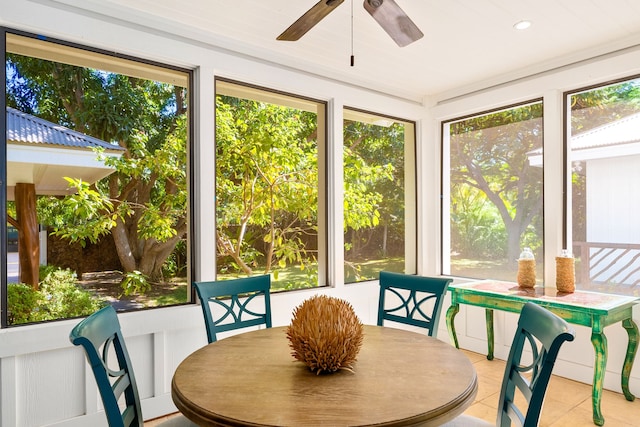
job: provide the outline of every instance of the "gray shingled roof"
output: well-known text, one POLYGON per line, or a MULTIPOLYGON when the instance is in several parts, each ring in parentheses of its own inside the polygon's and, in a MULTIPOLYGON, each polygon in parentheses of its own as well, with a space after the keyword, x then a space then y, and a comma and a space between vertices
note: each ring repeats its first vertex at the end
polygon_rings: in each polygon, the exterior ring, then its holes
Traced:
POLYGON ((108 150, 122 151, 125 149, 117 145, 109 143, 82 133, 31 115, 22 112, 7 106, 7 141, 15 143, 53 145, 69 148, 88 148, 101 147, 108 150))

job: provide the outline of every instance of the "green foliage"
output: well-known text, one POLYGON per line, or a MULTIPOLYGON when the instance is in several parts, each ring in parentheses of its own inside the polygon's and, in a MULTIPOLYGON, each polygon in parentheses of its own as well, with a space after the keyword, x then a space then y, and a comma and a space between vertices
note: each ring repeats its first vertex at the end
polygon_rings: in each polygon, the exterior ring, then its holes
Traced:
POLYGON ((542 168, 529 165, 529 152, 542 148, 542 103, 538 102, 455 122, 450 124, 451 218, 452 237, 458 240, 456 244, 460 251, 476 258, 502 256, 508 259, 516 259, 525 236, 536 247, 540 246, 542 241, 542 168))
POLYGON ((267 272, 295 263, 314 262, 313 254, 307 246, 317 247, 318 167, 316 132, 316 114, 278 105, 218 95, 216 103, 216 204, 218 263, 222 271, 239 270, 248 275, 258 263, 265 266, 267 272))
POLYGON ((84 290, 77 285, 76 274, 70 270, 48 267, 41 270, 41 280, 38 292, 26 284, 8 284, 8 324, 18 324, 78 317, 88 315, 103 307, 106 303, 95 296, 90 292, 84 290))
POLYGON ((109 233, 116 224, 117 213, 113 213, 113 205, 109 199, 94 189, 87 183, 81 180, 65 177, 70 186, 76 189, 75 193, 63 198, 57 198, 53 197, 47 198, 42 197, 38 199, 39 217, 41 223, 52 226, 54 230, 53 234, 74 242, 79 242, 84 247, 88 239, 92 243, 96 243, 101 237, 109 233))
POLYGON ((31 322, 37 320, 37 311, 42 302, 43 298, 42 294, 34 290, 31 286, 23 284, 17 284, 11 283, 7 285, 8 323, 12 325, 31 322))
POLYGON ((574 135, 620 119, 626 116, 640 112, 640 79, 635 79, 629 81, 593 89, 571 95, 571 134, 574 135))
POLYGON ((463 257, 490 259, 497 259, 506 258, 506 234, 504 225, 494 205, 489 202, 482 192, 472 187, 466 186, 458 186, 455 193, 452 193, 451 214, 451 248, 453 252, 463 257))
POLYGON ((134 271, 125 273, 121 285, 123 291, 123 295, 128 296, 133 294, 137 294, 141 295, 148 291, 151 287, 151 283, 149 282, 148 277, 139 271, 134 271))
POLYGON ((165 277, 182 277, 186 276, 187 264, 187 247, 186 240, 181 240, 176 246, 174 250, 164 263, 162 272, 165 277))
POLYGON ((112 233, 123 268, 128 271, 139 270, 151 277, 161 277, 163 265, 177 243, 187 236, 187 194, 186 171, 187 147, 187 89, 168 84, 91 68, 80 67, 13 54, 7 54, 7 104, 45 119, 109 142, 117 142, 125 151, 121 157, 109 157, 97 149, 95 156, 116 171, 92 186, 71 177, 67 179, 76 193, 63 198, 41 197, 38 201, 38 214, 41 222, 50 226, 56 235, 79 243, 95 242, 108 233, 112 233))
POLYGON ((47 265, 40 265, 39 268, 39 281, 43 281, 49 274, 56 272, 60 268, 54 265, 49 264, 47 265))
POLYGON ((40 283, 39 291, 43 296, 45 300, 44 304, 40 308, 40 320, 52 320, 70 318, 88 315, 96 311, 105 306, 105 303, 91 293, 84 290, 77 286, 77 277, 75 273, 69 269, 58 269, 46 275, 46 276, 40 283))
POLYGON ((345 237, 345 273, 348 278, 353 274, 359 281, 360 277, 357 265, 367 259, 388 257, 390 242, 396 241, 397 255, 404 253, 405 225, 404 175, 405 171, 405 124, 397 123, 387 127, 355 121, 345 120, 344 129, 343 161, 344 167, 344 197, 343 206, 345 237), (384 235, 385 244, 381 243, 384 235))

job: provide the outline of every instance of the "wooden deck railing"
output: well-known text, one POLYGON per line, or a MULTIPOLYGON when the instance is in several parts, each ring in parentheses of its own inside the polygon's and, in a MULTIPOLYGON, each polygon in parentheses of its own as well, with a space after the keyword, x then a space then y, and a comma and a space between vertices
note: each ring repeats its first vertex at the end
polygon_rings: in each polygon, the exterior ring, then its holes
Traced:
POLYGON ((615 284, 627 287, 634 287, 640 285, 640 244, 626 244, 591 242, 573 242, 573 249, 576 260, 576 282, 583 285, 596 284, 615 284))

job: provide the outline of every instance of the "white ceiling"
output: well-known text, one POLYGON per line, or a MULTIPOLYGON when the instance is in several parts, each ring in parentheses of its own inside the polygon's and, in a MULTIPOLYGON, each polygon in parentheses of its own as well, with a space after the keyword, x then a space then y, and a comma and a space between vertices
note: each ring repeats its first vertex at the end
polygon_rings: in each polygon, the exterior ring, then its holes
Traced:
POLYGON ((115 19, 150 27, 298 69, 419 101, 425 96, 447 93, 455 94, 553 68, 618 49, 640 44, 640 0, 396 0, 426 36, 405 48, 399 48, 363 8, 361 0, 347 0, 297 42, 276 41, 276 37, 318 0, 52 0, 115 19), (527 31, 516 31, 512 25, 524 18, 534 23, 527 31), (350 67, 351 43, 351 1, 353 1, 353 45, 356 66, 350 67))

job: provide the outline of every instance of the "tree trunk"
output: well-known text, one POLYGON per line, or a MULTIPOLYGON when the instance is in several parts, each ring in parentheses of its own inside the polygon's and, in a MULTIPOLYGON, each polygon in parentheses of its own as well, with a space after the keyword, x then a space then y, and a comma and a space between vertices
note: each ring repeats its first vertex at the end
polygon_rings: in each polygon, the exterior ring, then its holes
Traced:
POLYGON ((236 250, 232 243, 221 233, 217 231, 216 233, 217 239, 218 256, 230 256, 242 270, 242 271, 248 275, 252 275, 252 270, 242 259, 240 255, 239 250, 236 250))
POLYGON ((126 225, 119 217, 116 221, 116 226, 112 228, 111 232, 113 237, 117 253, 124 271, 129 272, 136 270, 136 261, 131 249, 127 236, 126 225))
POLYGON ((182 234, 164 242, 159 242, 153 239, 145 241, 144 247, 141 258, 138 264, 138 270, 153 281, 159 281, 163 279, 162 268, 166 259, 170 256, 178 242, 182 238, 182 234))
POLYGON ((38 227, 36 209, 35 184, 17 183, 15 189, 15 201, 17 216, 17 221, 19 224, 18 242, 19 264, 20 269, 19 278, 20 282, 26 284, 31 285, 34 290, 38 290, 39 280, 39 257, 40 257, 38 227))
POLYGON ((521 251, 520 244, 520 230, 518 224, 512 223, 506 223, 507 239, 507 257, 508 265, 513 265, 515 269, 516 261, 519 257, 521 251))
POLYGON ((382 249, 383 257, 387 258, 387 250, 388 230, 388 224, 385 223, 383 229, 383 236, 382 249))

